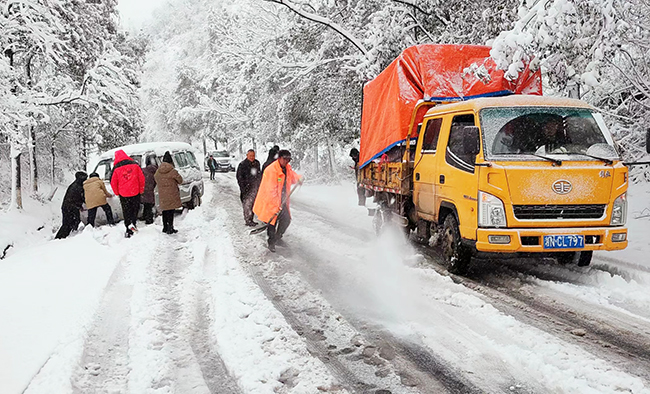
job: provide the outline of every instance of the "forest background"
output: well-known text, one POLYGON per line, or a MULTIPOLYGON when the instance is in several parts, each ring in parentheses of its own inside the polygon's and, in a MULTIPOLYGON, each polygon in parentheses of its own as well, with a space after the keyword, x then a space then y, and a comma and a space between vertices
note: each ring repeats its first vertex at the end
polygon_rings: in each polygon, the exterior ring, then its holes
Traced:
MULTIPOLYGON (((625 160, 641 159, 645 154, 645 130, 650 127, 650 2, 646 0, 371 0, 172 0, 156 12, 155 21, 136 33, 122 30, 115 0, 0 0, 0 208, 20 207, 24 193, 43 200, 74 171, 85 169, 93 153, 133 142, 177 140, 190 142, 204 150, 226 149, 239 155, 250 147, 256 149, 262 162, 271 144, 292 148, 296 164, 311 178, 338 179, 351 163, 345 154, 352 147, 358 147, 362 87, 408 46, 425 43, 486 44, 493 46, 492 55, 499 67, 514 75, 523 70, 523 62, 530 61, 543 70, 545 95, 579 97, 602 110, 625 160)), ((635 181, 648 180, 648 171, 638 167, 631 178, 635 181)))

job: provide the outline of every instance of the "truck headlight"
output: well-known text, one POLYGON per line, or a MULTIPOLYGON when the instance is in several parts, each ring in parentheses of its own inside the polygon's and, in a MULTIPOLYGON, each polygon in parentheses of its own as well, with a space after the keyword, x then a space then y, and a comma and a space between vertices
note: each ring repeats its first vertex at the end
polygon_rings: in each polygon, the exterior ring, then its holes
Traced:
POLYGON ((479 191, 478 194, 478 224, 482 227, 507 227, 504 204, 499 198, 487 193, 479 191))
POLYGON ((610 224, 613 225, 625 225, 626 221, 627 213, 627 202, 626 193, 625 193, 615 199, 612 210, 612 214, 610 224))

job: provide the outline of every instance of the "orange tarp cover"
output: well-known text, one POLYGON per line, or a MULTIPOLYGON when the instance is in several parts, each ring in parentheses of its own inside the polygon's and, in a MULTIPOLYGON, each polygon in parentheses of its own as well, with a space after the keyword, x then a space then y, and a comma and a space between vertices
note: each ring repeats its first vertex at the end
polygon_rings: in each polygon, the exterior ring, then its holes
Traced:
MULTIPOLYGON (((364 86, 361 129, 360 162, 361 168, 394 146, 406 140, 413 111, 419 100, 436 102, 466 100, 479 97, 500 96, 512 94, 542 94, 541 75, 539 70, 532 72, 526 67, 516 80, 509 81, 504 76, 504 70, 498 70, 494 61, 490 56, 490 47, 470 45, 438 45, 429 44, 409 47, 374 79, 364 86)), ((423 108, 416 116, 416 125, 422 121, 427 108, 423 108)), ((417 138, 417 130, 413 130, 410 137, 417 138)))

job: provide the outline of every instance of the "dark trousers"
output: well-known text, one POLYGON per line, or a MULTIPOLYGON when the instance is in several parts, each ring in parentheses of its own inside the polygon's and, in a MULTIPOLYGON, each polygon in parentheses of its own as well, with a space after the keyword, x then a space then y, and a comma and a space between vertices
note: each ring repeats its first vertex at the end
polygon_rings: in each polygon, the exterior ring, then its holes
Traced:
POLYGON ((131 197, 124 197, 120 196, 120 200, 124 218, 124 223, 126 228, 128 229, 130 225, 136 225, 137 216, 139 211, 140 205, 140 195, 136 195, 131 197))
POLYGON ((281 239, 283 235, 289 226, 291 222, 291 218, 288 211, 285 206, 280 213, 277 218, 275 225, 269 225, 267 228, 268 241, 269 245, 274 244, 277 240, 281 239))
POLYGON ((216 169, 210 169, 210 180, 214 180, 215 178, 216 169))
POLYGON ((162 212, 163 228, 163 232, 166 232, 173 229, 174 214, 175 210, 166 210, 162 212))
POLYGON ((365 206, 366 201, 365 188, 359 185, 357 186, 358 204, 360 206, 365 206))
POLYGON ((242 202, 243 211, 245 222, 248 224, 253 222, 254 215, 253 212, 253 208, 257 192, 250 192, 246 194, 240 194, 240 198, 242 202))
POLYGON ((65 238, 69 235, 72 230, 76 230, 81 220, 80 217, 80 212, 78 208, 70 208, 64 207, 62 210, 63 219, 62 217, 62 225, 55 237, 55 239, 61 239, 65 238))
POLYGON ((107 223, 112 225, 113 223, 114 225, 114 220, 112 210, 109 204, 108 203, 99 207, 95 207, 88 210, 88 224, 94 227, 95 223, 96 215, 98 208, 102 208, 105 213, 107 219, 107 223))
POLYGON ((153 203, 143 203, 143 218, 146 224, 152 224, 154 219, 154 211, 153 211, 155 204, 153 203))

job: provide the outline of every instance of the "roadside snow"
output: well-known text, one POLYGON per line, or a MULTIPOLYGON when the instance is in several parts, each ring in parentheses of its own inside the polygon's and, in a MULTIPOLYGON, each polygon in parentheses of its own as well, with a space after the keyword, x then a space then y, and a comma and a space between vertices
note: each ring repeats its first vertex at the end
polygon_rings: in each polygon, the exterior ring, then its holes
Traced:
MULTIPOLYGON (((82 350, 85 330, 90 323, 105 286, 120 255, 101 243, 101 233, 89 228, 78 236, 18 250, 0 263, 0 349, 0 393, 20 393, 26 388, 33 376, 43 368, 39 376, 48 382, 47 391, 61 393, 70 391, 69 375, 82 350)), ((39 392, 40 380, 35 380, 27 392, 39 392)))

